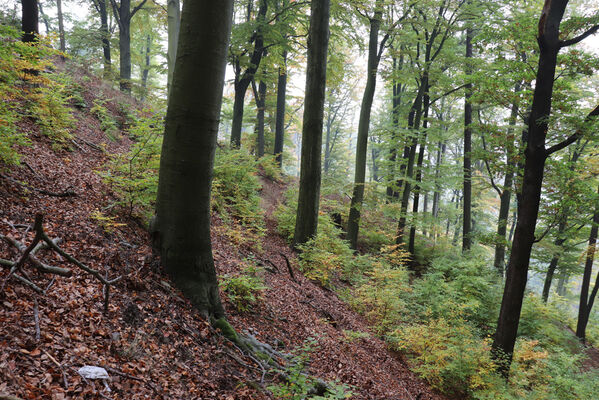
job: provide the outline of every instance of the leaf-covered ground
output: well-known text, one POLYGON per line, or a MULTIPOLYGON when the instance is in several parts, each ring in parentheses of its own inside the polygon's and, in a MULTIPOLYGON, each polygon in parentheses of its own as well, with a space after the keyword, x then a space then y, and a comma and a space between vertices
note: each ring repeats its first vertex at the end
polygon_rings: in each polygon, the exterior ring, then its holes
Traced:
MULTIPOLYGON (((104 398, 115 399, 271 399, 264 388, 279 382, 279 377, 261 367, 250 357, 240 352, 203 320, 170 284, 151 252, 148 234, 135 220, 113 215, 108 208, 113 196, 97 172, 107 160, 107 154, 126 151, 130 143, 126 136, 117 142, 107 139, 100 129, 99 122, 89 113, 73 109, 77 122, 74 142, 67 143, 71 149, 57 148, 42 136, 33 121, 22 121, 19 128, 28 131, 33 145, 22 149, 23 165, 3 171, 0 180, 0 233, 28 245, 35 235, 30 228, 36 213, 44 213, 44 229, 50 238, 60 238, 63 249, 109 278, 124 277, 111 291, 108 313, 103 314, 103 291, 98 281, 49 250, 43 250, 36 254, 44 263, 73 270, 72 278, 39 274, 28 262, 22 272, 46 292, 42 296, 13 278, 6 281, 4 292, 0 293, 0 393, 27 399, 104 398), (98 381, 85 381, 76 372, 83 365, 102 366, 108 370, 110 392, 98 381), (39 190, 55 193, 74 191, 77 196, 59 197, 43 194, 39 190), (36 314, 38 318, 39 337, 36 341, 36 314)), ((219 275, 236 273, 250 253, 259 260, 268 260, 277 266, 278 271, 262 273, 267 289, 263 300, 248 312, 239 313, 229 303, 225 304, 231 323, 239 332, 247 332, 285 353, 299 347, 309 338, 316 338, 318 345, 310 358, 309 373, 328 381, 336 380, 351 385, 355 399, 442 399, 411 373, 400 356, 388 350, 383 341, 370 332, 366 321, 353 311, 333 293, 305 279, 296 268, 296 258, 282 238, 276 234, 271 212, 282 197, 284 184, 264 179, 262 193, 267 232, 259 245, 233 243, 224 223, 216 214, 213 219, 214 254, 219 275), (281 253, 291 260, 297 282, 292 280, 281 253), (348 339, 347 331, 368 333, 348 339)), ((120 96, 94 79, 85 84, 88 105, 97 91, 120 96)), ((0 241, 0 258, 16 261, 21 254, 4 241, 0 241)), ((0 285, 5 281, 9 269, 0 267, 0 285)))

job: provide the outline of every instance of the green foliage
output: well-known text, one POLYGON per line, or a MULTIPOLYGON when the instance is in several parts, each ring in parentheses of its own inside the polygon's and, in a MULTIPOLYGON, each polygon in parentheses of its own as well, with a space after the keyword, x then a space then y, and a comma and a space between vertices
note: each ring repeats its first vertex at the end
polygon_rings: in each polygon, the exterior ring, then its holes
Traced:
POLYGON ((0 25, 0 79, 0 162, 10 165, 19 163, 19 156, 17 146, 26 145, 28 140, 24 132, 18 130, 17 123, 23 115, 29 116, 35 119, 38 123, 42 132, 56 142, 61 143, 70 137, 70 130, 73 125, 73 120, 66 105, 68 97, 64 90, 64 77, 43 72, 51 66, 51 56, 55 55, 56 51, 47 46, 46 39, 41 38, 39 45, 24 43, 20 41, 20 32, 10 26, 0 25))
POLYGON ((260 169, 264 176, 274 181, 280 181, 282 178, 282 174, 278 164, 274 155, 267 154, 258 160, 258 165, 260 169))
POLYGON ((309 362, 310 354, 318 349, 318 344, 315 338, 308 338, 301 347, 295 352, 295 356, 290 360, 289 364, 287 380, 277 385, 268 386, 268 388, 276 399, 301 400, 308 398, 322 400, 338 400, 351 398, 352 394, 347 385, 336 383, 327 383, 326 393, 322 396, 310 396, 311 391, 316 385, 323 384, 303 371, 309 362))
POLYGON ((101 130, 106 134, 108 138, 114 141, 119 138, 119 127, 116 119, 108 110, 105 106, 109 99, 104 100, 100 99, 95 99, 90 111, 99 121, 101 130))
POLYGON ((267 289, 262 278, 259 274, 259 270, 253 260, 246 260, 243 268, 240 274, 236 275, 225 275, 220 277, 219 285, 229 300, 235 307, 238 311, 243 312, 249 311, 261 298, 264 291, 267 289))
POLYGON ((117 199, 114 204, 127 210, 128 214, 146 219, 150 218, 154 210, 154 203, 156 198, 158 183, 158 173, 162 143, 162 136, 164 129, 163 114, 146 109, 129 129, 129 136, 135 141, 128 153, 116 154, 111 157, 107 170, 102 173, 103 178, 117 194, 117 199))
POLYGON ((213 208, 219 211, 222 217, 233 217, 244 226, 257 230, 261 229, 263 223, 262 218, 262 211, 260 207, 260 198, 258 192, 262 188, 257 174, 257 164, 254 158, 244 150, 231 150, 218 148, 215 159, 214 172, 212 187, 212 194, 213 208))

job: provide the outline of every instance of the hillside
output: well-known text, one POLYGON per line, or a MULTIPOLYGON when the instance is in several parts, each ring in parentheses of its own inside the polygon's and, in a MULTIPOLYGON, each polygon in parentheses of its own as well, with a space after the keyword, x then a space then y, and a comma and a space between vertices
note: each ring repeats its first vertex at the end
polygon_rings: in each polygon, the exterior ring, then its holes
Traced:
MULTIPOLYGON (((132 142, 124 131, 110 139, 102 130, 98 118, 89 111, 97 96, 124 101, 133 108, 138 106, 95 78, 79 72, 74 78, 81 87, 85 106, 72 107, 75 123, 73 140, 60 147, 54 145, 31 119, 20 120, 18 129, 27 133, 32 145, 18 148, 23 156, 20 166, 2 170, 0 178, 0 234, 28 245, 34 238, 32 223, 37 212, 44 215, 44 231, 50 238, 60 238, 59 247, 108 278, 123 277, 111 289, 107 313, 103 313, 102 285, 91 276, 48 249, 39 250, 35 255, 43 263, 72 270, 72 277, 44 275, 26 261, 21 274, 44 290, 41 295, 8 275, 9 268, 0 269, 0 281, 6 285, 1 295, 0 320, 0 398, 47 399, 87 398, 134 399, 258 399, 275 398, 267 388, 282 381, 278 373, 268 370, 252 356, 235 347, 203 320, 170 284, 149 247, 149 237, 137 219, 111 212, 109 207, 115 195, 99 175, 110 155, 127 151, 132 142), (103 366, 110 374, 109 393, 99 381, 86 381, 76 372, 82 365, 103 366)), ((238 273, 250 255, 268 267, 261 272, 266 289, 262 300, 248 312, 238 312, 230 302, 225 303, 230 322, 240 332, 247 332, 284 353, 296 351, 312 338, 308 373, 316 377, 349 385, 355 399, 444 399, 409 371, 401 356, 389 350, 386 344, 369 328, 369 324, 331 291, 306 279, 298 269, 296 256, 276 231, 276 222, 272 215, 286 187, 284 183, 262 177, 262 198, 267 230, 260 243, 238 246, 222 230, 224 222, 216 212, 213 217, 213 246, 218 275, 238 273), (290 260, 292 271, 288 270, 282 253, 290 260)), ((0 258, 17 261, 22 253, 4 239, 0 244, 0 258)), ((124 119, 112 100, 104 103, 117 120, 124 119)))

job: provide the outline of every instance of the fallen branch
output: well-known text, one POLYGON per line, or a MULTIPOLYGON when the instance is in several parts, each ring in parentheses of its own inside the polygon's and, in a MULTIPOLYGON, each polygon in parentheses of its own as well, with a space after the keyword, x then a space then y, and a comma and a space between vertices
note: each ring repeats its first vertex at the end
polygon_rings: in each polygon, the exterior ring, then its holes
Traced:
POLYGON ((66 373, 64 369, 64 366, 60 363, 50 354, 45 350, 43 348, 42 350, 51 361, 59 367, 62 373, 63 379, 64 388, 68 390, 68 383, 66 373))
POLYGON ((103 152, 105 151, 98 145, 92 142, 86 140, 82 138, 78 138, 78 140, 79 140, 90 147, 98 151, 103 152))
POLYGON ((290 276, 294 282, 300 284, 301 286, 301 283, 297 281, 295 277, 292 269, 291 264, 288 258, 285 254, 281 252, 280 255, 283 256, 286 262, 287 268, 290 275, 290 276))
MULTIPOLYGON (((32 264, 40 271, 44 273, 49 273, 69 277, 72 275, 72 271, 66 268, 56 267, 45 264, 38 259, 35 255, 39 250, 49 247, 45 242, 42 243, 38 243, 36 247, 32 250, 28 257, 32 264)), ((0 239, 4 240, 21 251, 24 252, 26 248, 22 243, 14 239, 0 234, 0 239)), ((13 266, 15 263, 8 260, 0 259, 0 263, 3 265, 13 266)), ((59 243, 60 239, 56 238, 52 241, 55 243, 59 243)))

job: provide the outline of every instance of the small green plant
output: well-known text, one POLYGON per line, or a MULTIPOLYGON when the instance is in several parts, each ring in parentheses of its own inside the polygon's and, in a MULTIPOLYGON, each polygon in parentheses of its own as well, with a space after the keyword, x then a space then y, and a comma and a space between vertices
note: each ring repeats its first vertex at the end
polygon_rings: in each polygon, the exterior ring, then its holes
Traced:
POLYGON ((98 99, 93 101, 93 105, 90 111, 99 121, 101 130, 106 133, 108 138, 114 141, 118 139, 118 134, 119 130, 117 122, 115 118, 108 110, 105 105, 108 100, 102 100, 98 99))
POLYGON ((154 210, 154 204, 156 197, 158 181, 158 172, 160 161, 160 153, 162 145, 162 136, 164 129, 163 114, 146 110, 137 118, 129 130, 129 134, 135 141, 128 153, 115 155, 111 157, 107 170, 101 173, 104 180, 111 186, 118 196, 115 205, 123 208, 130 215, 149 220, 154 210))
POLYGON ((246 265, 238 275, 225 275, 220 277, 220 286, 230 302, 233 304, 238 311, 243 312, 249 311, 262 297, 264 290, 267 289, 262 278, 259 274, 258 268, 252 260, 246 260, 246 265))
POLYGON ((69 108, 68 103, 69 98, 65 90, 65 85, 57 82, 48 80, 52 83, 38 88, 30 97, 30 111, 32 115, 37 121, 42 133, 60 144, 73 137, 70 131, 74 128, 74 119, 69 108))
POLYGON ((370 334, 366 332, 347 330, 343 330, 343 333, 348 342, 353 342, 358 340, 365 339, 370 337, 370 334))
POLYGON ((115 217, 106 216, 100 210, 95 210, 90 214, 90 218, 100 225, 106 233, 113 233, 118 227, 125 226, 125 224, 117 222, 115 217))
POLYGON ((288 374, 287 380, 277 385, 268 386, 268 388, 276 399, 298 400, 302 400, 307 398, 323 400, 338 400, 351 398, 353 394, 349 389, 348 385, 336 383, 327 383, 326 393, 321 396, 309 396, 310 392, 318 382, 318 380, 304 372, 310 358, 310 354, 318 348, 318 344, 315 338, 309 338, 304 343, 295 353, 295 355, 289 363, 288 374))

